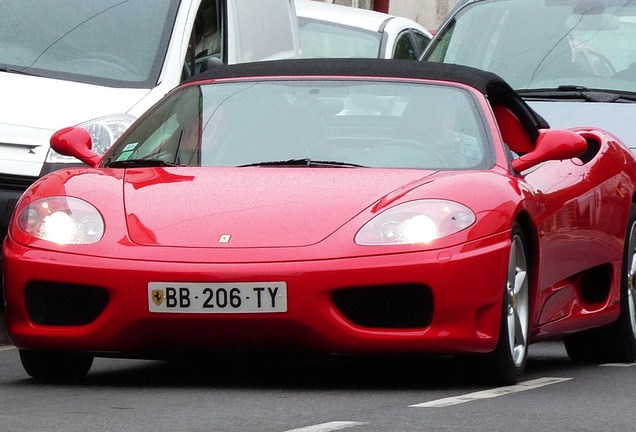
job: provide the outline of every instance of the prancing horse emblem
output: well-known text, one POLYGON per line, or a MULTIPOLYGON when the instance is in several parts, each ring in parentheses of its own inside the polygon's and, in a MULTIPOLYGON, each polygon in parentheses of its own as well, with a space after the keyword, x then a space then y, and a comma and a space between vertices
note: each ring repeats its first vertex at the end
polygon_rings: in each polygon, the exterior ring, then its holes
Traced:
POLYGON ((156 289, 152 291, 151 296, 153 301, 157 306, 161 305, 164 299, 164 294, 163 290, 156 289))

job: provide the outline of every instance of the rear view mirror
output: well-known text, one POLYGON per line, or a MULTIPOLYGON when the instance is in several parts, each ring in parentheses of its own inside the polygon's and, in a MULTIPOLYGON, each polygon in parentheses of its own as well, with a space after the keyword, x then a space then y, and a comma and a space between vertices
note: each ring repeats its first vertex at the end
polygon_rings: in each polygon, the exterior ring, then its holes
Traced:
POLYGON ((74 126, 62 129, 56 132, 51 136, 50 141, 51 148, 58 153, 65 156, 71 156, 76 158, 88 165, 95 168, 99 163, 101 156, 92 151, 92 140, 90 134, 84 128, 74 126))
POLYGON ((587 142, 584 137, 573 131, 562 129, 547 129, 541 131, 536 141, 534 150, 512 161, 513 168, 518 172, 520 172, 544 162, 552 160, 563 160, 575 158, 583 153, 587 148, 587 142))

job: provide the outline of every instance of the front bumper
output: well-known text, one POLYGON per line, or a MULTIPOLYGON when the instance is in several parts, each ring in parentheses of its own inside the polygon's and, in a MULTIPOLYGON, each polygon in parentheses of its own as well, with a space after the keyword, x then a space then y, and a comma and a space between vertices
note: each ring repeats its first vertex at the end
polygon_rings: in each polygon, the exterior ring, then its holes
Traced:
MULTIPOLYGON (((16 244, 8 236, 4 245, 7 328, 10 339, 18 348, 72 350, 108 355, 123 353, 127 354, 176 349, 247 350, 278 349, 338 353, 482 353, 494 350, 498 338, 509 248, 509 233, 504 233, 487 239, 442 250, 331 260, 221 264, 184 263, 99 258, 31 249, 16 244), (149 309, 148 282, 245 282, 285 281, 287 285, 287 311, 282 313, 200 314, 151 313, 149 309), (401 328, 356 324, 342 307, 336 305, 334 298, 345 289, 355 288, 364 297, 365 290, 382 290, 385 295, 411 295, 400 288, 406 286, 427 290, 431 295, 430 305, 424 305, 422 311, 430 307, 430 318, 425 325, 413 324, 401 328), (42 317, 34 322, 27 306, 26 288, 35 282, 63 294, 63 301, 76 302, 80 308, 89 302, 73 294, 73 287, 89 285, 106 294, 106 299, 87 323, 53 321, 42 325, 42 317)), ((145 248, 138 248, 141 257, 145 248)), ((387 308, 398 303, 388 302, 387 308)), ((401 311, 391 311, 396 317, 401 311)))

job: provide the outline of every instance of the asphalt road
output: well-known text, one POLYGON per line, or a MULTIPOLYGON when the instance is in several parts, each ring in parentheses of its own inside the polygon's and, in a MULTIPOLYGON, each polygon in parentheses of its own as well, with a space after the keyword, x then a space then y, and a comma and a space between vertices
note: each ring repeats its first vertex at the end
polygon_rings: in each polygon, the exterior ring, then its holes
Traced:
POLYGON ((636 368, 631 365, 580 365, 569 361, 561 343, 544 343, 531 346, 526 378, 519 386, 500 388, 483 387, 461 377, 458 364, 451 359, 417 359, 297 358, 291 357, 211 359, 201 362, 169 362, 97 359, 90 373, 80 385, 42 384, 28 378, 20 366, 17 351, 8 345, 0 349, 0 431, 22 432, 127 431, 210 431, 325 432, 336 430, 355 432, 442 431, 516 431, 636 431, 633 390, 636 386, 636 368))

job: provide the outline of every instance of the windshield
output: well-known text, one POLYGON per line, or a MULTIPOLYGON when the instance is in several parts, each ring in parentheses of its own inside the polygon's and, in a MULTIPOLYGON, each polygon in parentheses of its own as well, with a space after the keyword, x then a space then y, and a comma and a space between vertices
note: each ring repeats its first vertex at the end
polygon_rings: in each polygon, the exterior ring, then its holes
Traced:
POLYGON ((172 29, 179 1, 172 0, 134 0, 9 0, 3 2, 0 18, 0 70, 81 82, 122 87, 148 88, 154 86, 157 81, 172 29))
POLYGON ((102 165, 115 167, 184 165, 189 166, 311 166, 440 169, 466 169, 491 166, 492 154, 491 145, 480 110, 472 92, 454 86, 353 80, 299 81, 282 81, 222 83, 186 87, 175 91, 129 130, 105 158, 102 165))
POLYGON ((325 57, 348 58, 377 58, 380 54, 382 34, 358 28, 341 25, 334 23, 298 17, 301 49, 301 58, 321 58, 325 57))
POLYGON ((528 89, 557 88, 562 85, 625 92, 636 92, 636 0, 494 0, 486 2, 477 2, 463 9, 431 50, 424 55, 426 60, 462 64, 492 71, 503 77, 517 90, 528 89))

